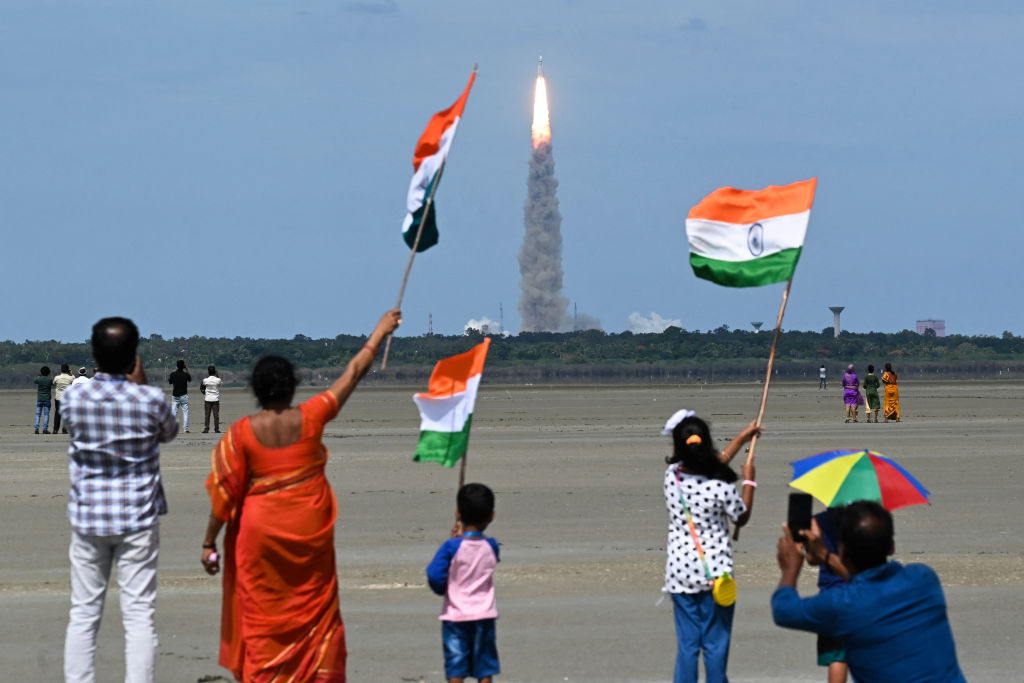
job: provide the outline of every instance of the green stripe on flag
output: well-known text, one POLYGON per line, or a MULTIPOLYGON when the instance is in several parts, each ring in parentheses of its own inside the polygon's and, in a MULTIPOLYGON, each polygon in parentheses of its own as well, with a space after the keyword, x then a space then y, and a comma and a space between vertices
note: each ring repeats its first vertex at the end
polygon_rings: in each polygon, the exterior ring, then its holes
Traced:
POLYGON ((467 451, 472 418, 471 414, 467 418, 462 430, 457 432, 421 431, 420 440, 413 458, 414 462, 437 462, 446 467, 453 467, 467 451))
MULTIPOLYGON (((436 205, 431 200, 431 206, 422 230, 419 243, 416 248, 416 252, 422 252, 438 243, 439 235, 436 223, 436 205)), ((418 228, 421 222, 426 205, 427 198, 430 198, 434 186, 437 181, 436 173, 424 190, 424 203, 412 214, 413 218, 411 225, 403 234, 403 239, 411 250, 415 242, 418 228)))
POLYGON ((725 261, 707 258, 691 252, 690 262, 694 272, 698 277, 726 286, 739 287, 759 286, 785 281, 791 278, 802 250, 802 247, 783 250, 765 257, 741 261, 725 261))

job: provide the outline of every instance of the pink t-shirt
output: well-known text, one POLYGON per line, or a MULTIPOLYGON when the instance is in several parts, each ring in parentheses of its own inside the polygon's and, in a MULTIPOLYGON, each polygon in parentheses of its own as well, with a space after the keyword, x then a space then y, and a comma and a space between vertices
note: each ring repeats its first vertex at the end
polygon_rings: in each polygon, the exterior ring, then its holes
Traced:
POLYGON ((494 539, 480 536, 450 538, 441 546, 427 570, 429 584, 435 592, 444 595, 444 604, 440 617, 442 621, 464 622, 498 617, 492 575, 499 558, 498 544, 494 539))

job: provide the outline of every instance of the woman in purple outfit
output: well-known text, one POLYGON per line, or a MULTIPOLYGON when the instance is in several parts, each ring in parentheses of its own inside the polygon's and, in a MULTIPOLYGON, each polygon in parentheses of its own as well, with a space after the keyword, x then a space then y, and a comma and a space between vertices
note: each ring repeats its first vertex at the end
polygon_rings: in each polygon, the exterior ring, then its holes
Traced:
POLYGON ((854 365, 850 364, 847 369, 842 378, 843 394, 845 406, 845 423, 858 422, 858 404, 862 400, 859 390, 860 382, 855 370, 854 365))

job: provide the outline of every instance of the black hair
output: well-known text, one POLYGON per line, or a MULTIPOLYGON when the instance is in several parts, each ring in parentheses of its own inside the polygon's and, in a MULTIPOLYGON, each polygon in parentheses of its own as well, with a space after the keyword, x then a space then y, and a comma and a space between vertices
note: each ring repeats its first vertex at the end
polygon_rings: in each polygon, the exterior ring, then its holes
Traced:
POLYGON ((480 483, 471 483, 464 485, 457 493, 457 507, 463 524, 473 526, 486 525, 490 520, 494 510, 495 500, 494 494, 490 488, 480 483))
POLYGON ((250 385, 260 405, 266 407, 271 404, 283 402, 291 403, 298 382, 292 363, 280 356, 268 355, 259 359, 253 369, 250 381, 250 385))
POLYGON ((216 374, 216 369, 215 365, 212 364, 208 366, 207 370, 209 375, 211 375, 211 376, 216 374))
POLYGON ((708 425, 700 418, 693 416, 684 419, 672 430, 673 446, 673 454, 665 459, 668 464, 681 462, 690 472, 730 483, 735 482, 738 477, 730 467, 719 460, 717 451, 714 446, 708 425))
POLYGON ((178 359, 176 362, 176 366, 178 370, 183 370, 185 367, 185 361, 182 359, 178 359))
POLYGON ((134 367, 139 336, 138 328, 130 319, 119 317, 109 317, 100 320, 93 327, 91 340, 94 358, 100 371, 115 374, 129 373, 134 367))
POLYGON ((839 537, 844 546, 844 556, 854 568, 856 573, 885 564, 893 548, 894 531, 892 514, 881 505, 872 501, 857 501, 837 510, 839 537))
POLYGON ((49 367, 45 365, 41 367, 40 372, 41 376, 46 376, 50 375, 51 371, 49 367))
POLYGON ((69 364, 65 363, 63 364, 62 364, 60 369, 62 373, 68 373, 70 372, 70 368, 69 364))
POLYGON ((892 367, 891 363, 889 363, 887 362, 884 367, 886 368, 884 369, 891 372, 893 370, 892 367))
POLYGON ((873 365, 869 364, 867 368, 868 373, 872 373, 875 371, 875 367, 873 365))

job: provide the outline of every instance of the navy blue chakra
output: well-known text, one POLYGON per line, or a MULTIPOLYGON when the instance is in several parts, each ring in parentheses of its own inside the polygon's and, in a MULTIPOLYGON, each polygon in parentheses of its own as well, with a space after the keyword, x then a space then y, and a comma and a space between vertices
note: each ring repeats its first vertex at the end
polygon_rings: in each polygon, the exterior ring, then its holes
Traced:
POLYGON ((747 243, 750 253, 755 257, 760 256, 764 250, 764 229, 761 223, 758 222, 751 225, 748 230, 747 243))

